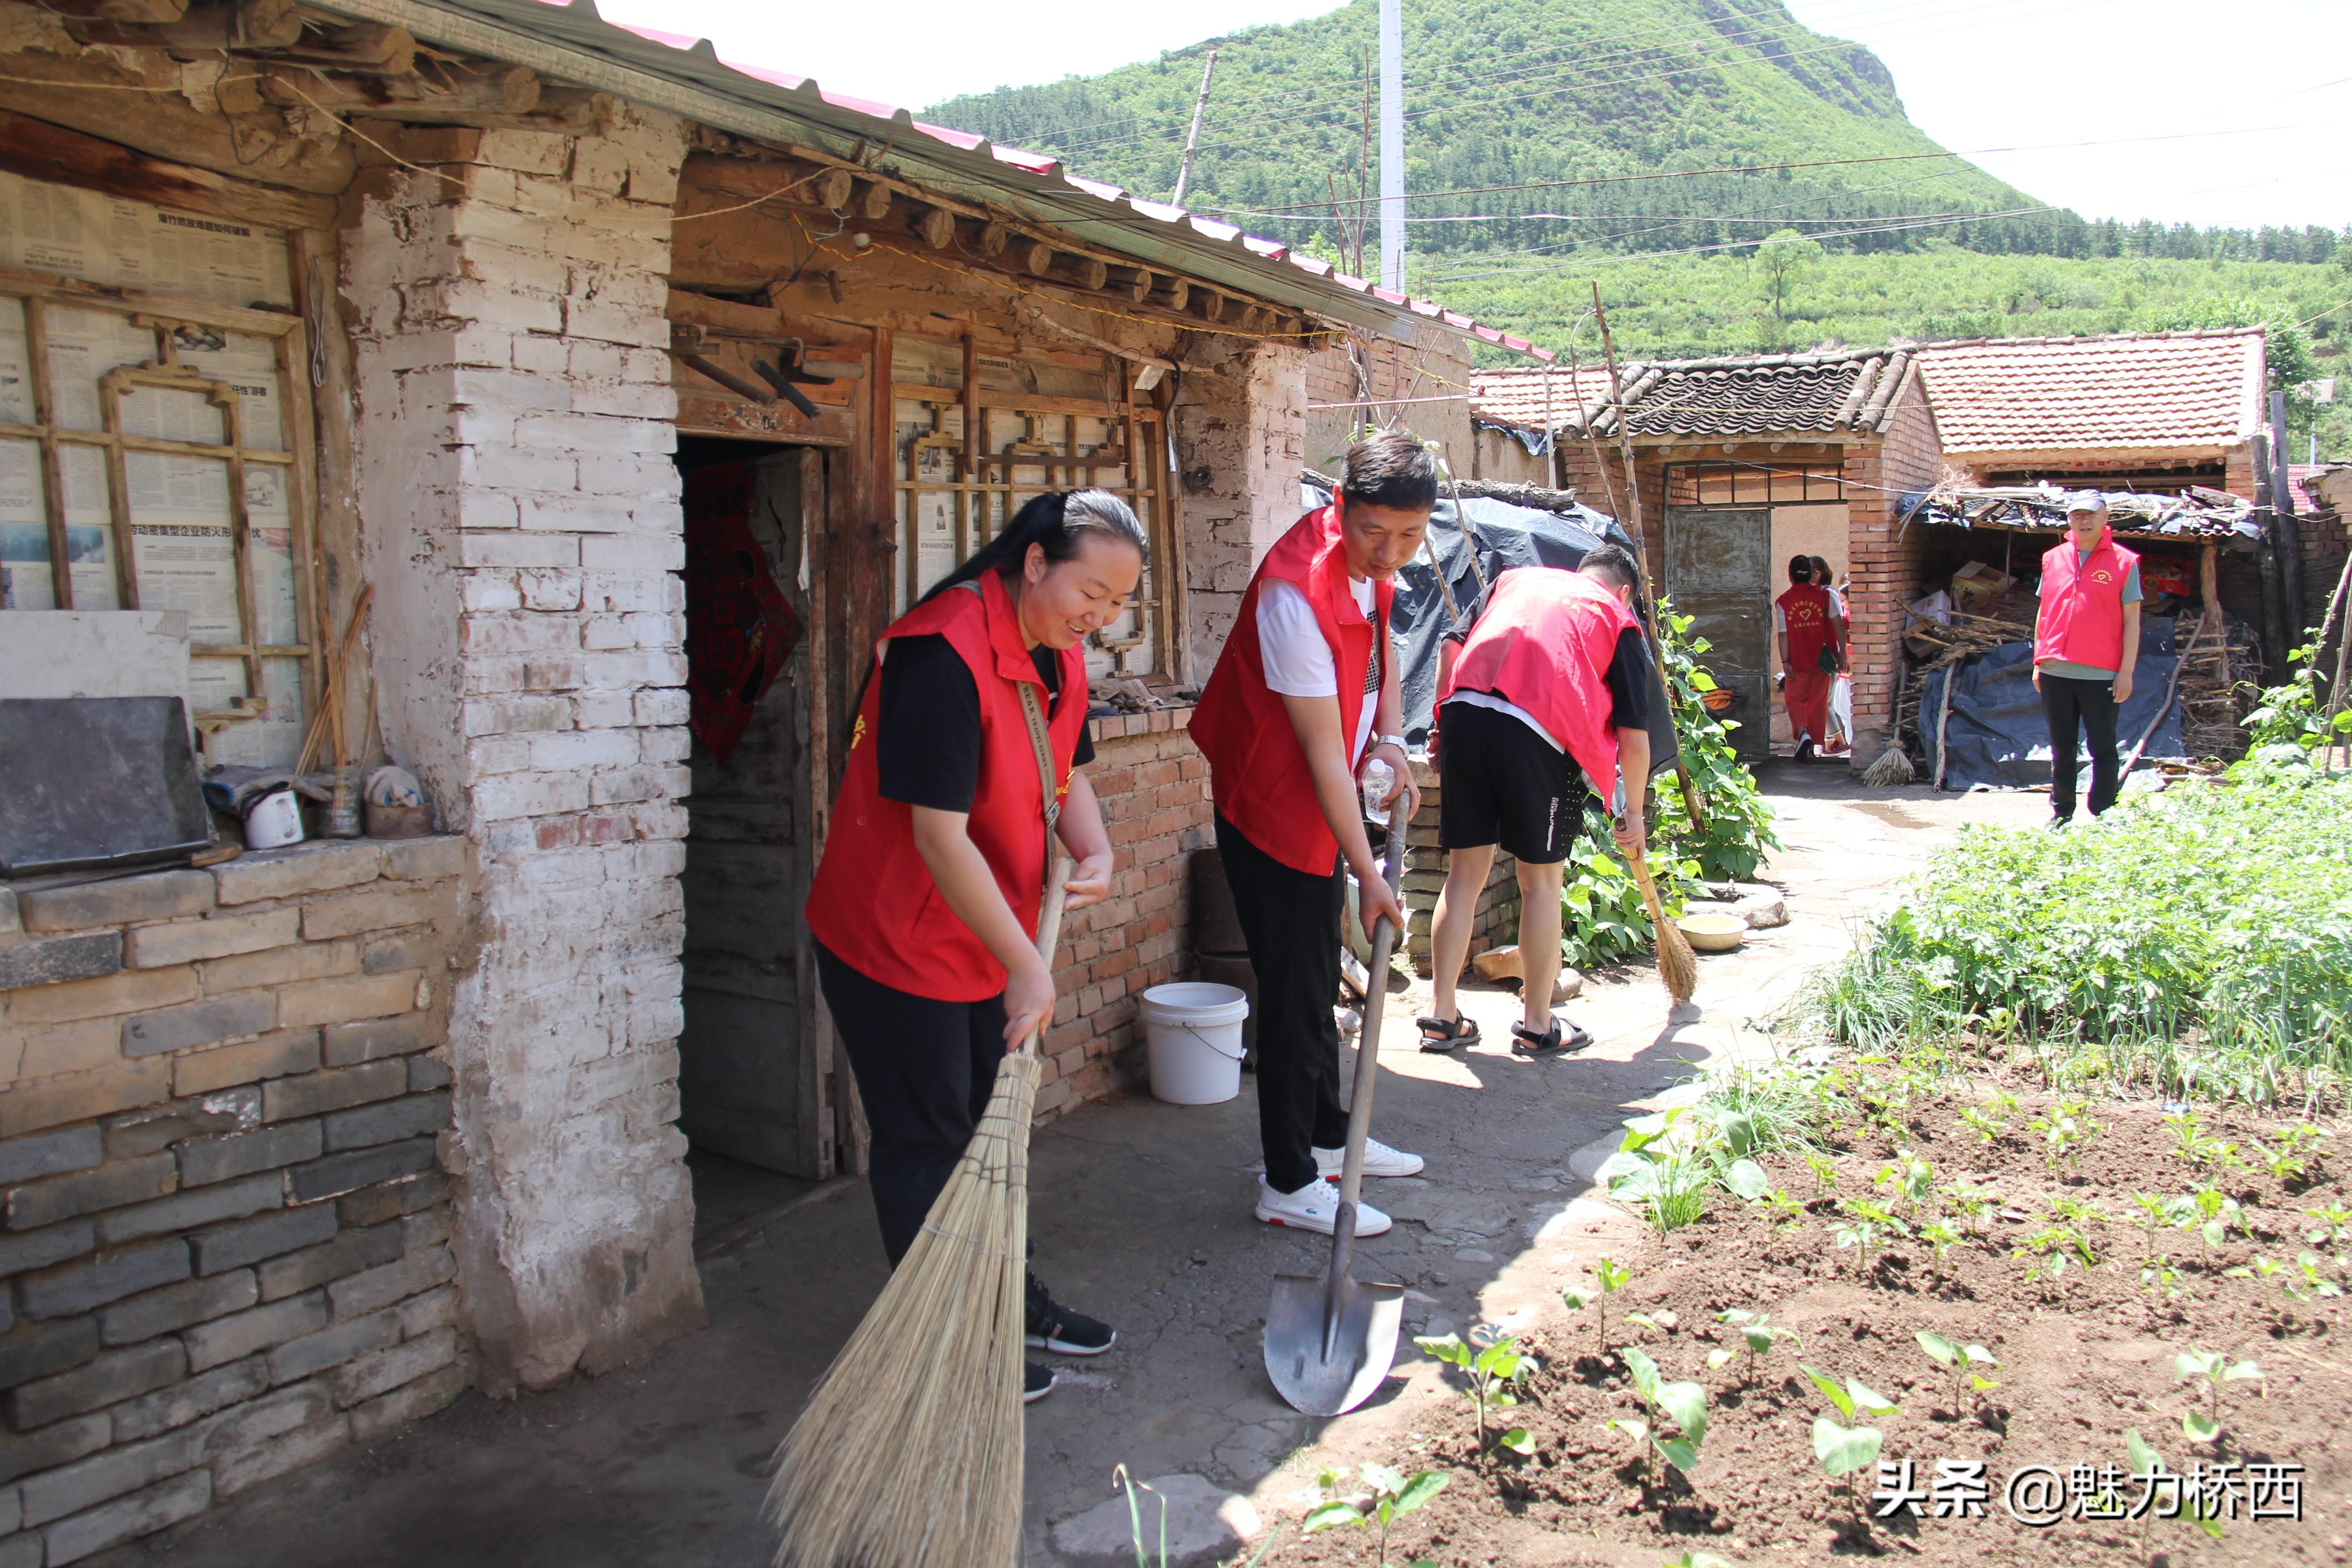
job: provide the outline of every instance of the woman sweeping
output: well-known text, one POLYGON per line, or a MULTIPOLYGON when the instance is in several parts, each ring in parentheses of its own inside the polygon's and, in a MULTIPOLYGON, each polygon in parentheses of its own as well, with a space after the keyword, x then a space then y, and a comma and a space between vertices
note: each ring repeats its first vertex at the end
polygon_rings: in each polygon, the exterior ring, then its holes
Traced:
MULTIPOLYGON (((854 1070, 871 1132, 869 1176, 886 1253, 895 1267, 911 1245, 986 1109, 1000 1060, 1049 1016, 1056 1000, 1051 971, 1033 945, 1053 837, 1077 863, 1066 881, 1066 910, 1098 902, 1108 891, 1114 853, 1084 765, 1092 760, 1083 638, 1122 614, 1145 566, 1146 535, 1129 506, 1104 490, 1088 489, 1038 497, 1023 507, 1006 529, 884 632, 863 694, 828 837, 807 906, 821 986, 854 1070)), ((1055 1303, 1033 1274, 1028 1286, 1027 1344, 1060 1354, 1098 1355, 1116 1339, 1108 1326, 1055 1303)), ((1024 1397, 1041 1398, 1055 1384, 1050 1367, 1029 1363, 1024 1397)))

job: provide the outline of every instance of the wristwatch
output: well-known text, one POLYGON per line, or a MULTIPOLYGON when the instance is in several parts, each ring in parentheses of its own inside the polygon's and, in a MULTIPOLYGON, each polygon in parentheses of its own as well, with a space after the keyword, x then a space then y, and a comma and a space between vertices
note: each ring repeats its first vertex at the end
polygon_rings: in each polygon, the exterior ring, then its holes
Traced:
POLYGON ((1367 749, 1383 744, 1393 745, 1401 751, 1408 751, 1405 737, 1400 734, 1389 735, 1381 735, 1377 734, 1372 737, 1367 749))

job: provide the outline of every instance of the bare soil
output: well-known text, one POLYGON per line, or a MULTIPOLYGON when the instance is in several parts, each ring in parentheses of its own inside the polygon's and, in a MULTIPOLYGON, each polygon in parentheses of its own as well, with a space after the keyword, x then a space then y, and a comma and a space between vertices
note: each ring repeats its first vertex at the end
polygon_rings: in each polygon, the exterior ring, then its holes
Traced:
MULTIPOLYGON (((2155 1520, 2146 1541, 2154 1562, 2275 1563, 2346 1562, 2352 1468, 2336 1436, 2352 1411, 2352 1363, 2342 1299, 2294 1299, 2279 1281, 2229 1273, 2315 1250, 2332 1280, 2347 1278, 2333 1258, 2351 1247, 2310 1244, 2311 1209, 2345 1205, 2352 1143, 2327 1141, 2303 1179, 2280 1182, 2253 1162, 2218 1177, 2251 1229, 2210 1248, 2193 1230, 2159 1233, 2155 1245, 2173 1259, 2175 1295, 2142 1288, 2146 1240, 2130 1192, 2179 1195, 2202 1184, 2155 1104, 2092 1100, 2098 1133, 2053 1170, 2027 1120, 2053 1100, 2011 1085, 2021 1107, 1992 1143, 1959 1120, 1969 1098, 1947 1098, 1917 1106, 1900 1144, 1932 1163, 1938 1185, 1958 1178, 1995 1191, 2000 1210, 1938 1261, 1922 1241, 1894 1238, 1862 1264, 1835 1242, 1837 1198, 1899 1203, 1872 1183, 1898 1144, 1874 1131, 1833 1155, 1835 1188, 1825 1192, 1803 1158, 1766 1158, 1774 1183, 1806 1206, 1792 1221, 1717 1191, 1706 1216, 1625 1258, 1635 1277, 1607 1300, 1606 1347, 1591 1308, 1573 1315, 1557 1302, 1520 1342, 1541 1362, 1500 1424, 1524 1426, 1536 1441, 1532 1458, 1478 1450, 1468 1398, 1436 1420, 1396 1466, 1450 1471, 1448 1489, 1392 1532, 1390 1562, 1469 1565, 1580 1560, 1535 1549, 1544 1535, 1654 1548, 1668 1563, 1690 1549, 1738 1563, 1783 1563, 1875 1556, 2002 1564, 2139 1562, 2140 1524, 2069 1516, 2042 1529, 2021 1523, 2002 1506, 2006 1479, 2024 1465, 2130 1468, 2123 1434, 2137 1427, 2170 1468, 2302 1464, 2301 1520, 2250 1518, 2243 1497, 2215 1543, 2185 1520, 2155 1520), (1871 1468, 1845 1485, 1827 1479, 1811 1446, 1814 1417, 1836 1413, 1799 1365, 1860 1381, 1902 1407, 1878 1421, 1885 1461, 1909 1461, 1924 1491, 1941 1460, 1982 1460, 1990 1494, 1981 1518, 1873 1518, 1871 1468), (1665 1378, 1700 1381, 1710 1393, 1709 1425, 1693 1472, 1636 1462, 1633 1442, 1603 1422, 1643 1415, 1620 1350, 1630 1342, 1654 1357, 1665 1378), (2183 1411, 2207 1405, 2201 1384, 2175 1383, 2175 1353, 2194 1346, 2258 1362, 2263 1378, 2223 1386, 2219 1444, 2192 1444, 2182 1433, 2183 1411), (2046 1226, 2060 1195, 2109 1216, 2081 1227, 2098 1262, 2042 1283, 2013 1252, 2046 1226), (1960 1396, 1913 1339, 1919 1330, 1988 1348, 2000 1362, 1995 1390, 1960 1396), (1747 1355, 1710 1372, 1707 1352, 1742 1342, 1716 1314, 1745 1308, 1794 1331, 1748 1376, 1747 1355), (1650 1314, 1657 1329, 1628 1323, 1627 1311, 1650 1314)), ((1284 1542, 1270 1563, 1371 1564, 1369 1537, 1338 1530, 1284 1542)), ((2284 1122, 2242 1110, 2199 1108, 2208 1131, 2240 1147, 2273 1142, 2284 1122)), ((1580 1268, 1559 1285, 1590 1285, 1580 1268)))

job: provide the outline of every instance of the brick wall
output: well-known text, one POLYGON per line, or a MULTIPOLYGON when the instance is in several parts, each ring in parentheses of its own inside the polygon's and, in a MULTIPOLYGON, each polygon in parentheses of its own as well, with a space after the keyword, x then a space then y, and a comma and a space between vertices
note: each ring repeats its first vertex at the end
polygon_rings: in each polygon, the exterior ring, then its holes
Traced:
POLYGON ((451 1072, 445 1043, 453 968, 467 950, 467 845, 445 837, 397 842, 328 841, 249 856, 207 871, 175 870, 0 896, 0 1188, 6 1218, 0 1238, 0 1565, 62 1564, 197 1512, 219 1498, 444 1405, 467 1384, 471 1352, 460 1325, 447 1179, 436 1166, 436 1138, 447 1125, 451 1072))
POLYGON ((1932 531, 1923 526, 1904 527, 1899 515, 1903 494, 1932 487, 1944 465, 1933 416, 1915 370, 1897 395, 1885 436, 1877 441, 1859 440, 1846 447, 1844 465, 1849 510, 1850 630, 1854 732, 1849 759, 1855 767, 1868 767, 1895 738, 1895 717, 1904 675, 1902 637, 1907 604, 1919 596, 1922 573, 1932 531))
POLYGON ((613 1367, 701 1322, 700 1288, 690 1258, 691 1200, 676 1121, 687 754, 680 507, 665 310, 671 213, 684 140, 679 121, 620 104, 597 133, 420 129, 399 142, 410 163, 368 168, 346 202, 341 286, 356 382, 354 479, 366 578, 375 585, 373 660, 387 743, 424 776, 452 828, 472 839, 479 869, 479 950, 450 1000, 457 1259, 488 1390, 541 1387, 613 1367))
POLYGON ((1378 335, 1342 336, 1307 362, 1305 388, 1308 404, 1325 405, 1307 411, 1305 423, 1306 465, 1334 475, 1354 432, 1368 422, 1393 426, 1438 443, 1459 476, 1472 475, 1474 453, 1467 393, 1471 368, 1466 341, 1423 324, 1412 345, 1378 335), (1342 406, 1363 397, 1407 400, 1367 407, 1342 406))
POLYGON ((1192 974, 1188 874, 1191 851, 1213 843, 1207 763, 1188 738, 1189 708, 1093 721, 1097 759, 1087 772, 1102 807, 1117 858, 1112 892, 1103 902, 1070 916, 1064 928, 1062 966, 1055 974, 1060 997, 1045 1043, 1046 1060, 1037 1102, 1041 1121, 1142 1081, 1142 1035, 1136 1017, 1144 989, 1192 974))

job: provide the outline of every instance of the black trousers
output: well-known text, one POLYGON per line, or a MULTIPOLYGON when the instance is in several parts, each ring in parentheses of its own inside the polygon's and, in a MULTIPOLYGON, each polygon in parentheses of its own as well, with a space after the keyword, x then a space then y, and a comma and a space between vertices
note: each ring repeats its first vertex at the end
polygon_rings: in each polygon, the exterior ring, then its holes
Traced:
POLYGON ((2040 677, 2040 693, 2050 731, 2053 752, 2053 808, 2055 817, 2071 820, 2076 810, 2078 762, 2078 730, 2087 732, 2091 757, 2092 778, 2088 806, 2095 816, 2114 805, 2119 792, 2120 762, 2117 745, 2117 708, 2110 681, 2057 676, 2045 672, 2040 677))
POLYGON ((894 1268, 911 1246, 931 1205, 944 1188, 990 1100, 1005 1047, 1002 1034, 1008 1019, 1001 995, 974 1003, 944 1002, 898 990, 870 978, 816 942, 819 982, 856 1077, 871 1135, 868 1174, 886 1252, 894 1268))
POLYGON ((1334 1015, 1340 977, 1340 927, 1345 885, 1341 865, 1321 878, 1297 871, 1262 851, 1220 814, 1214 818, 1217 844, 1255 977, 1258 996, 1256 1084, 1266 1180, 1277 1192, 1295 1192, 1319 1177, 1311 1149, 1340 1147, 1346 1140, 1349 1117, 1339 1100, 1339 1034, 1334 1015))

